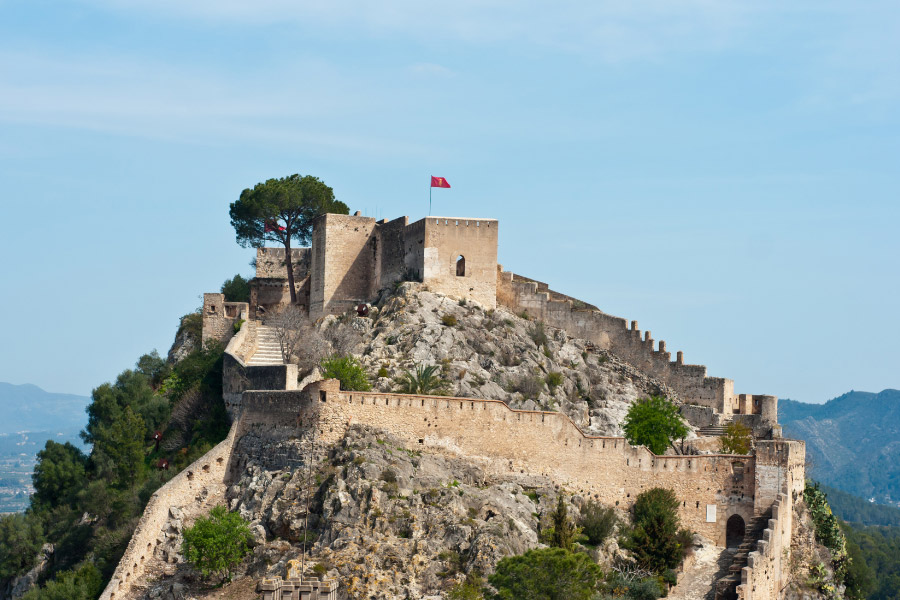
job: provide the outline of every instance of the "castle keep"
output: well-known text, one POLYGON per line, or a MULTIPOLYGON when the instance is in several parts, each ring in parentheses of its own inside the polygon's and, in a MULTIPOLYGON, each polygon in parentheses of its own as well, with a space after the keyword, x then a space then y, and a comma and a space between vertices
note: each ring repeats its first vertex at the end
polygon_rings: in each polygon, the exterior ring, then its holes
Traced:
MULTIPOLYGON (((400 281, 416 281, 426 283, 431 290, 452 297, 472 299, 486 307, 496 306, 498 223, 495 219, 428 217, 410 224, 407 216, 390 221, 357 215, 325 214, 314 222, 311 247, 291 249, 298 303, 315 319, 327 314, 339 314, 361 303, 375 302, 381 291, 400 281)), ((284 248, 261 248, 257 251, 256 276, 251 282, 250 318, 289 302, 290 292, 287 287, 284 248)))
MULTIPOLYGON (((223 294, 204 294, 203 341, 216 339, 226 343, 223 381, 224 401, 234 423, 227 439, 155 494, 102 600, 126 599, 132 582, 143 573, 145 558, 153 553, 168 502, 161 500, 196 496, 198 487, 227 484, 235 450, 245 439, 291 439, 301 430, 313 432, 320 443, 331 444, 343 438, 351 424, 362 424, 384 429, 413 448, 457 454, 476 460, 498 472, 526 472, 547 475, 570 491, 626 508, 641 491, 659 486, 673 489, 681 502, 680 516, 687 527, 724 546, 732 528, 760 524, 750 550, 737 553, 730 574, 719 582, 720 596, 745 600, 775 600, 788 581, 794 504, 804 488, 805 444, 781 438, 775 396, 736 394, 733 380, 708 376, 705 366, 687 364, 681 351, 673 358, 665 343, 638 329, 637 322, 609 315, 592 305, 551 290, 547 284, 503 270, 497 263, 498 221, 491 219, 428 217, 410 224, 407 218, 380 221, 358 215, 324 215, 315 222, 311 247, 291 250, 300 308, 313 320, 377 301, 387 289, 402 281, 422 282, 433 292, 492 308, 499 306, 540 321, 612 353, 668 386, 682 402, 682 415, 702 432, 737 420, 751 427, 757 440, 754 452, 748 455, 702 454, 656 456, 643 447, 632 447, 624 438, 587 435, 563 412, 516 410, 497 400, 367 392, 342 391, 335 380, 299 382, 297 365, 284 363, 273 347, 262 318, 289 303, 283 248, 258 248, 250 303, 226 303, 223 294)), ((277 600, 294 584, 268 582, 264 591, 277 600)))

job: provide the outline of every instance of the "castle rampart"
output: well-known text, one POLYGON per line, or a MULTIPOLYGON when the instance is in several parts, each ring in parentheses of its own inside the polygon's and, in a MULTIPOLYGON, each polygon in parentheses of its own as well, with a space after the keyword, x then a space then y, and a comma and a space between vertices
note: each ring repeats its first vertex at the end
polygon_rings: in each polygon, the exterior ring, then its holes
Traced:
POLYGON ((741 420, 753 428, 757 436, 766 436, 777 424, 777 398, 773 396, 735 395, 733 380, 707 376, 706 366, 684 364, 684 354, 679 351, 674 361, 663 340, 656 346, 649 330, 642 336, 636 321, 631 321, 630 328, 626 319, 609 315, 579 300, 554 292, 544 283, 522 277, 498 267, 497 297, 499 303, 518 313, 522 313, 565 331, 570 335, 591 341, 598 347, 610 351, 674 389, 685 403, 708 407, 722 416, 742 415, 741 420))
POLYGON ((234 423, 224 440, 161 487, 152 495, 126 549, 110 581, 98 600, 120 600, 127 598, 134 583, 144 573, 147 562, 152 558, 156 548, 162 540, 161 535, 168 520, 170 507, 182 508, 194 504, 202 490, 224 485, 229 471, 233 447, 237 436, 238 424, 234 423))
MULTIPOLYGON (((685 525, 724 546, 726 520, 737 513, 746 519, 772 507, 756 497, 755 456, 731 455, 655 456, 643 447, 631 447, 623 438, 587 436, 563 413, 513 410, 500 401, 444 397, 340 391, 336 380, 313 383, 301 391, 245 391, 242 418, 247 432, 256 424, 268 428, 294 422, 297 427, 314 427, 320 443, 329 444, 342 438, 351 424, 364 424, 384 429, 414 447, 453 452, 482 462, 497 472, 520 471, 548 475, 566 486, 569 491, 592 497, 610 505, 629 506, 640 491, 659 486, 672 488, 682 501, 681 515, 685 525)), ((770 454, 776 460, 785 456, 782 450, 770 454)), ((797 442, 781 441, 787 447, 797 442)))
POLYGON ((773 600, 780 597, 780 593, 787 583, 790 575, 789 562, 793 515, 792 505, 788 494, 780 494, 772 507, 772 516, 755 550, 748 555, 748 565, 742 569, 740 585, 737 586, 737 600, 773 600))

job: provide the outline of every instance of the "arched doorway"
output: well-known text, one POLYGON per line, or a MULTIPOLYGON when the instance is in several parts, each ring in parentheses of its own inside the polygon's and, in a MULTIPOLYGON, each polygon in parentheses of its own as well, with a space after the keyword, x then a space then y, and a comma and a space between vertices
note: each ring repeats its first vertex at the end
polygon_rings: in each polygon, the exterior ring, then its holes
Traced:
POLYGON ((463 255, 459 255, 456 262, 456 276, 461 276, 459 277, 465 276, 465 258, 463 255))
POLYGON ((742 543, 745 533, 745 521, 740 515, 734 514, 726 521, 726 547, 737 547, 742 543))

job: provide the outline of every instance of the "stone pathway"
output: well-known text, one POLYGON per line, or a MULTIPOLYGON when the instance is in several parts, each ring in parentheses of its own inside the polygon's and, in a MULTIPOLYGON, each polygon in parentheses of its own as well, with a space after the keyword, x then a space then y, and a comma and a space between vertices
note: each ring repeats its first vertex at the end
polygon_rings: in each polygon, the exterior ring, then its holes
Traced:
POLYGON ((671 590, 667 598, 669 600, 712 600, 716 575, 720 569, 719 560, 725 548, 705 543, 702 547, 695 549, 694 564, 688 569, 680 583, 671 590))

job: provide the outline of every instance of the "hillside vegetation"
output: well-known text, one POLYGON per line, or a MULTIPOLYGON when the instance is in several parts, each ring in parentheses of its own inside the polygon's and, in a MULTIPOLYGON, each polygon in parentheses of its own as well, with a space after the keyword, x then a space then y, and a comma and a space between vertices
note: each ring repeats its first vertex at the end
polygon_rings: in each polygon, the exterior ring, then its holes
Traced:
POLYGON ((154 352, 140 357, 135 368, 122 372, 113 383, 106 383, 93 390, 82 440, 92 445, 89 455, 74 445, 49 441, 39 455, 34 471, 34 494, 26 512, 0 518, 0 591, 18 596, 27 590, 25 600, 91 600, 97 597, 115 568, 152 493, 178 472, 224 438, 229 427, 222 399, 222 346, 215 345, 191 351, 173 367, 154 352), (157 448, 153 435, 158 431, 165 432, 157 448), (160 468, 162 459, 168 461, 168 468, 160 468))

